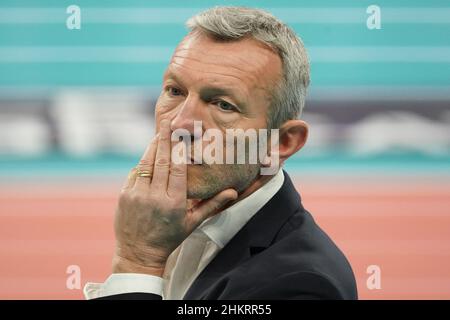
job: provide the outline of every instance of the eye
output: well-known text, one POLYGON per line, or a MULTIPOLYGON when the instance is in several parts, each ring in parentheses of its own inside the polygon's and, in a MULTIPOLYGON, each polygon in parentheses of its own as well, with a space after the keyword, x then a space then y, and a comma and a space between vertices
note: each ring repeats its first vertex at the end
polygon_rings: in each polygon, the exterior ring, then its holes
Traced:
POLYGON ((181 96, 183 93, 179 88, 170 86, 166 88, 166 89, 169 94, 169 95, 174 96, 181 96))
POLYGON ((226 112, 230 112, 237 111, 237 108, 233 105, 225 101, 221 100, 218 101, 214 103, 216 105, 222 110, 226 112))

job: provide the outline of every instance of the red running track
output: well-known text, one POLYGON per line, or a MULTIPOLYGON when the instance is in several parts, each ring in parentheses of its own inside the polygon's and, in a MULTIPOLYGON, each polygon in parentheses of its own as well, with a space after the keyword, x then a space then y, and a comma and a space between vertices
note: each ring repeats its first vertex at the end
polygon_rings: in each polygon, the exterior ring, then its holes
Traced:
MULTIPOLYGON (((348 256, 356 275, 360 299, 450 299, 450 180, 432 178, 349 178, 342 177, 302 178, 298 177, 294 180, 302 195, 305 207, 312 213, 316 220, 348 256), (381 288, 369 290, 366 284, 368 276, 367 269, 369 265, 378 265, 381 271, 381 288)), ((83 299, 82 289, 68 289, 66 285, 68 265, 78 265, 81 271, 81 288, 88 281, 102 281, 109 275, 113 244, 113 213, 120 182, 103 181, 85 186, 79 183, 18 184, 6 185, 4 181, 0 186, 0 299, 83 299)))

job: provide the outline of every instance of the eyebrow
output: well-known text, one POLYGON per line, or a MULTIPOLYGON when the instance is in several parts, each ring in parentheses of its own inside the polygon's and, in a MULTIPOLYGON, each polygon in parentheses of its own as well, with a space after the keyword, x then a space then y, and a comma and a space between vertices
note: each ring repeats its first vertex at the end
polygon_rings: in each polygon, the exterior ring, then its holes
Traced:
MULTIPOLYGON (((241 111, 245 111, 247 108, 244 97, 237 93, 233 89, 229 88, 220 87, 214 86, 208 86, 201 88, 200 93, 201 98, 205 100, 209 100, 216 96, 228 96, 232 98, 236 101, 237 106, 241 111)), ((182 85, 184 85, 184 83, 180 77, 172 71, 168 70, 164 76, 164 80, 172 79, 178 82, 182 85)))

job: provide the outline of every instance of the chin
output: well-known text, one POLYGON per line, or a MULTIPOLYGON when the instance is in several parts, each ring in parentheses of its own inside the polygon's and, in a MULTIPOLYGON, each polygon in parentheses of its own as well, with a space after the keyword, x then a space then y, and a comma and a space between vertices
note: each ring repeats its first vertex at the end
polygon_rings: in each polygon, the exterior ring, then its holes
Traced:
POLYGON ((205 195, 206 183, 201 177, 204 176, 204 169, 202 165, 187 165, 187 199, 207 199, 203 196, 205 195))
POLYGON ((203 200, 208 199, 214 196, 216 194, 210 190, 203 188, 197 185, 189 186, 189 184, 188 183, 187 195, 187 199, 196 200, 203 200))
POLYGON ((201 200, 210 198, 227 187, 223 185, 224 180, 220 178, 220 173, 215 172, 212 168, 205 165, 188 165, 187 172, 187 199, 199 199, 201 200))

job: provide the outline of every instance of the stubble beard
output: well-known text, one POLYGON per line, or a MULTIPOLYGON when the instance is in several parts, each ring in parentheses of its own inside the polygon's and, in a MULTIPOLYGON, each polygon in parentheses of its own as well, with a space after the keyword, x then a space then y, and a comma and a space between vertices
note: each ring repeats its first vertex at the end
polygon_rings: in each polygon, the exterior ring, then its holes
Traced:
POLYGON ((232 188, 240 193, 249 187, 252 182, 259 176, 260 166, 259 164, 214 164, 210 165, 203 164, 199 165, 188 165, 187 170, 187 199, 197 199, 202 200, 211 198, 225 189, 232 188))

